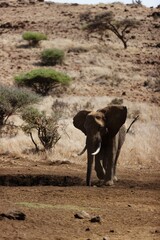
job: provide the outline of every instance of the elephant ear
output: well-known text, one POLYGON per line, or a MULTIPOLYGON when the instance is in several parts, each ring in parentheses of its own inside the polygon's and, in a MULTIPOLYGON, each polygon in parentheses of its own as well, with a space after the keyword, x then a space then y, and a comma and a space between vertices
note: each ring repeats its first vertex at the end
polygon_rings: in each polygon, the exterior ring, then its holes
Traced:
POLYGON ((108 130, 108 132, 112 137, 116 135, 121 127, 125 122, 127 117, 127 108, 124 106, 123 106, 112 105, 100 110, 98 110, 105 114, 106 127, 108 130))
POLYGON ((86 135, 86 130, 84 126, 84 124, 86 120, 87 115, 92 111, 83 110, 79 112, 74 116, 73 121, 73 125, 80 130, 86 135))

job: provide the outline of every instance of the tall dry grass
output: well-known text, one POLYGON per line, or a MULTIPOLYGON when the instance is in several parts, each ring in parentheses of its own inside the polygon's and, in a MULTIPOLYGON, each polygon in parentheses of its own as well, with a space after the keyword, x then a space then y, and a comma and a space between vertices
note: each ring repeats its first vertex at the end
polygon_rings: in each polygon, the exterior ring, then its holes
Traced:
MULTIPOLYGON (((12 138, 5 137, 0 139, 0 154, 5 153, 10 154, 16 156, 23 157, 27 156, 30 161, 36 161, 47 160, 51 161, 60 160, 68 160, 75 163, 86 164, 86 153, 79 157, 77 155, 83 148, 85 144, 85 135, 75 128, 72 123, 72 118, 76 112, 84 108, 89 101, 91 108, 96 109, 104 107, 111 102, 114 98, 104 97, 67 97, 60 100, 68 104, 70 110, 70 114, 64 115, 60 123, 61 126, 65 126, 65 133, 63 130, 62 133, 61 138, 52 152, 45 155, 44 154, 34 155, 28 151, 34 147, 29 137, 28 137, 21 132, 16 136, 12 138), (73 108, 76 103, 76 109, 73 108)), ((160 128, 160 111, 159 107, 153 105, 149 105, 145 103, 133 102, 124 101, 124 105, 128 106, 128 118, 126 124, 128 127, 137 113, 139 116, 139 120, 135 122, 130 131, 126 136, 126 140, 121 153, 119 161, 119 165, 129 167, 157 168, 160 160, 160 150, 159 146, 160 128)), ((40 110, 47 110, 48 114, 50 114, 52 105, 55 100, 51 97, 44 98, 44 100, 40 106, 39 105, 40 110)))

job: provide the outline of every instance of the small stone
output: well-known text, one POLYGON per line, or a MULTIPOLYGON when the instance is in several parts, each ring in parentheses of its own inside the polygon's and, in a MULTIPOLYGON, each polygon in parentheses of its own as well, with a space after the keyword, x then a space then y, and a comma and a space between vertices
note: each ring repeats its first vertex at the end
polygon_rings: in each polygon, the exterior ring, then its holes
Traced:
POLYGON ((112 229, 109 231, 112 233, 116 232, 112 229))
POLYGON ((87 227, 85 231, 90 231, 90 230, 89 226, 88 229, 87 227))
POLYGON ((109 240, 109 238, 110 237, 107 236, 103 237, 103 240, 109 240))

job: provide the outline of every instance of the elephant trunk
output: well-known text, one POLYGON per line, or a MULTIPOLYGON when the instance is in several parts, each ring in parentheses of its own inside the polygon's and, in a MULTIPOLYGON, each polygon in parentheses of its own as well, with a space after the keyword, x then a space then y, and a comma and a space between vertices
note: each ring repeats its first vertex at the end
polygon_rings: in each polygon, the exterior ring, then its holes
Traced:
POLYGON ((91 177, 93 165, 93 160, 94 156, 92 156, 92 155, 88 153, 88 156, 87 169, 86 184, 87 186, 91 186, 91 177))
POLYGON ((93 160, 95 155, 96 155, 100 152, 101 146, 101 138, 99 134, 97 134, 91 137, 90 136, 88 137, 87 135, 86 147, 87 145, 87 160, 88 158, 87 166, 87 171, 86 182, 87 186, 91 186, 91 177, 93 165, 93 160))

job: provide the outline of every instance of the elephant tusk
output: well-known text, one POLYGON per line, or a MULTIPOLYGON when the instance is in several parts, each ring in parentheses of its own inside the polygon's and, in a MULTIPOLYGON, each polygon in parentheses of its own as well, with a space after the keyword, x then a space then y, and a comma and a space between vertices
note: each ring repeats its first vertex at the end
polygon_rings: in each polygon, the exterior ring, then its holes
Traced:
POLYGON ((80 156, 85 152, 87 148, 85 144, 85 147, 84 148, 79 154, 78 152, 78 156, 80 156))
POLYGON ((99 145, 96 151, 92 153, 93 156, 97 155, 100 151, 101 147, 101 142, 99 142, 99 145))

